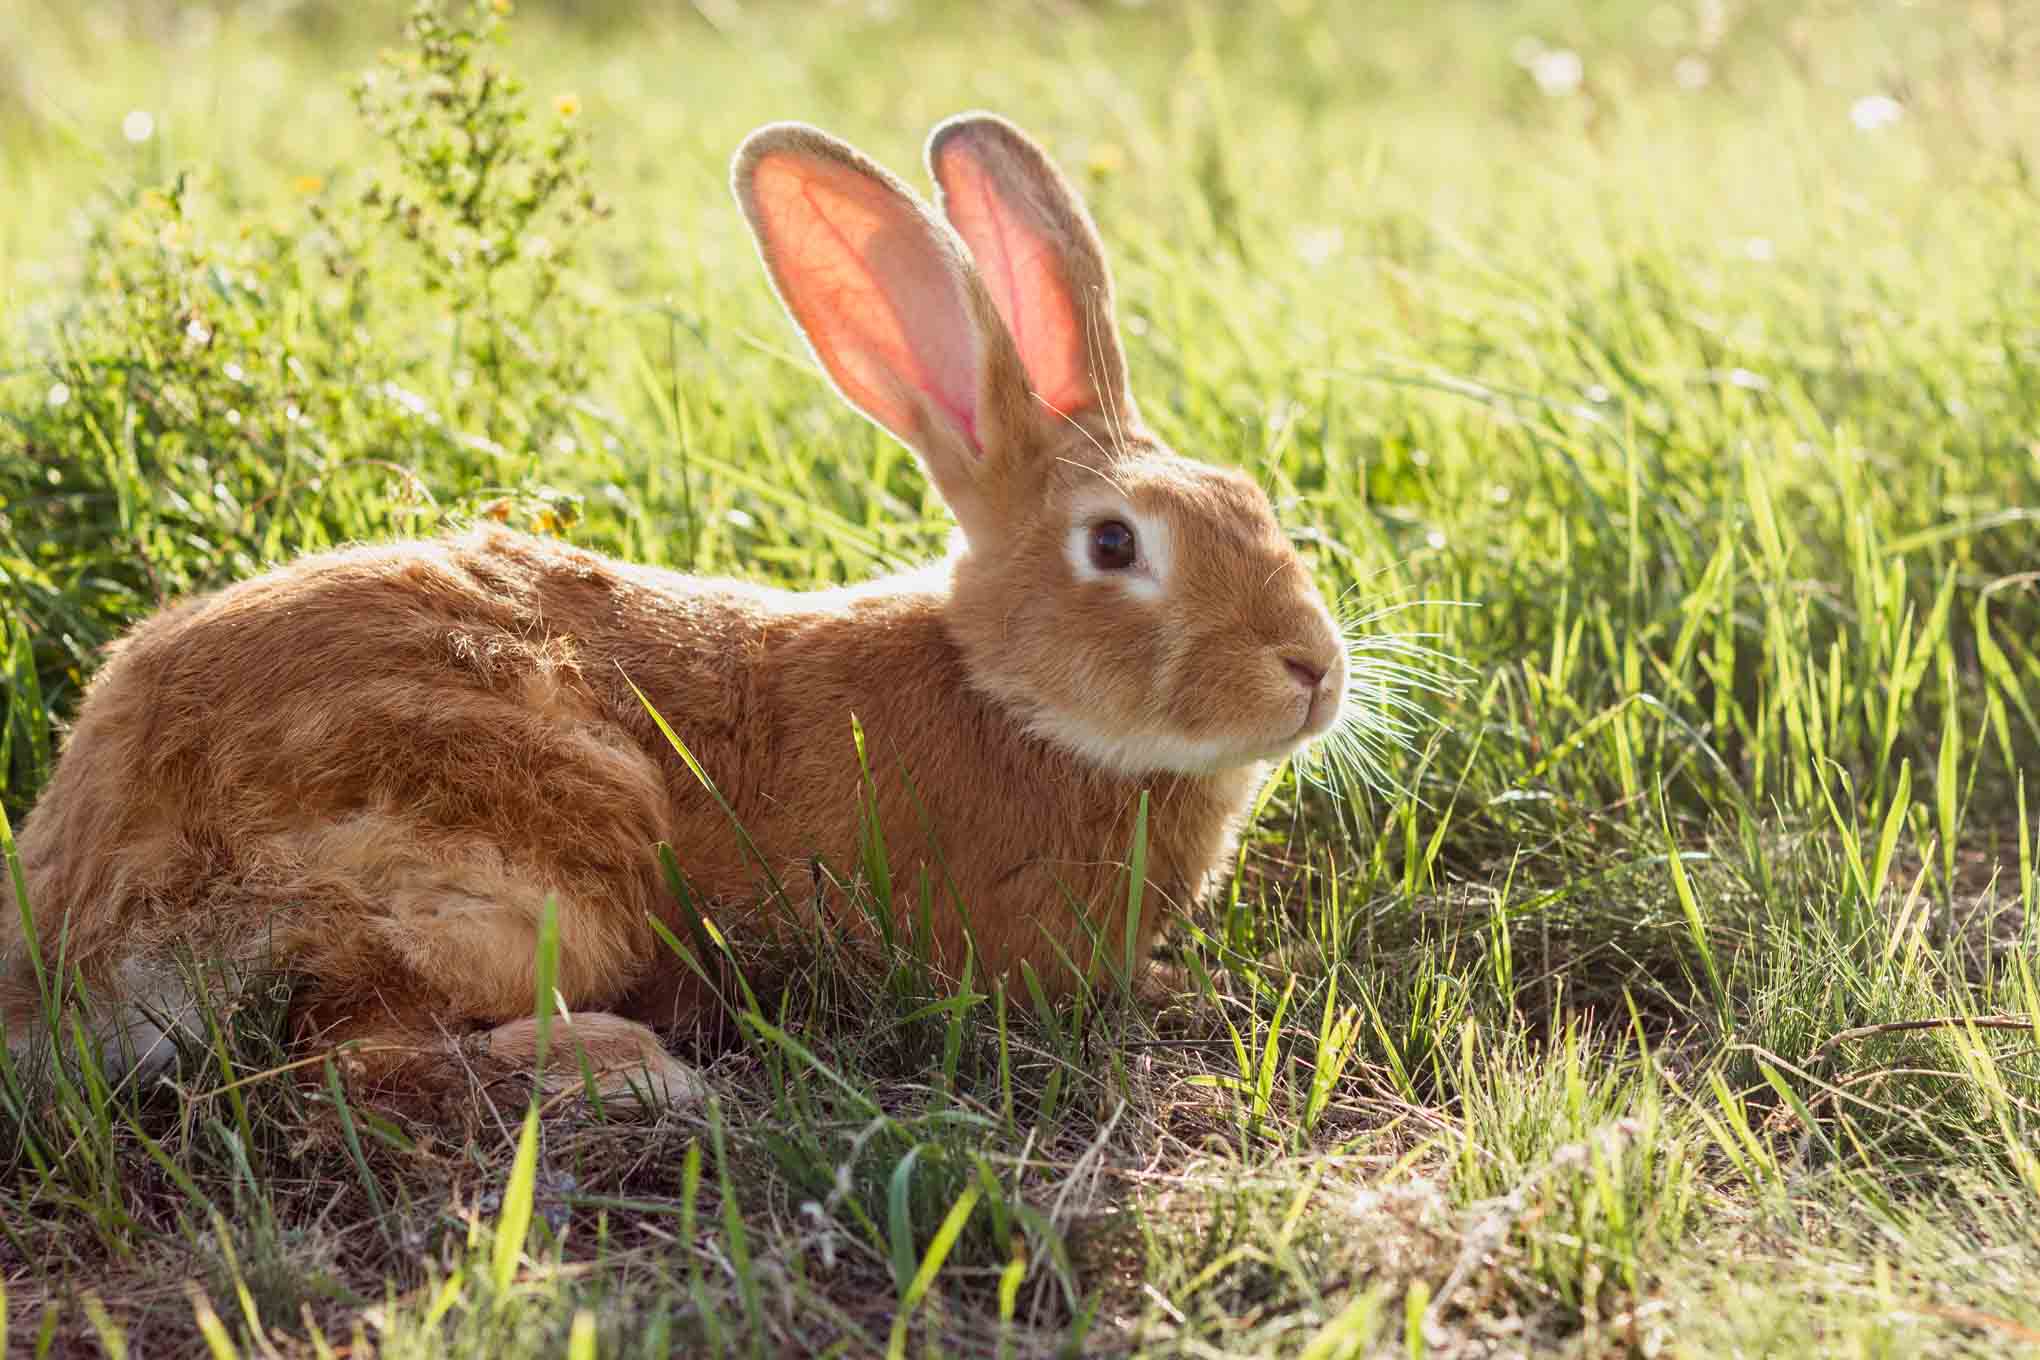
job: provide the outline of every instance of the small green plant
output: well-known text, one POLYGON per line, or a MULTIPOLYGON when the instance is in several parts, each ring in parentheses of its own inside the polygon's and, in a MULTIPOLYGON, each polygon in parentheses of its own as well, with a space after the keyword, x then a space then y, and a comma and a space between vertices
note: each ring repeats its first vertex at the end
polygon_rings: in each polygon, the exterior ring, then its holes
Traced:
POLYGON ((585 230, 609 212, 589 182, 577 97, 564 93, 554 100, 550 118, 534 129, 519 78, 490 59, 512 7, 508 0, 418 0, 406 26, 407 47, 384 54, 378 69, 363 76, 354 88, 355 104, 386 147, 391 165, 367 183, 358 202, 406 243, 424 286, 445 309, 449 332, 443 358, 453 376, 452 415, 498 441, 520 440, 541 451, 568 437, 572 412, 586 384, 584 312, 558 297, 585 230))
POLYGON ((98 203, 84 247, 83 288, 57 319, 40 386, 0 427, 0 578, 11 583, 0 620, 9 701, 0 739, 0 792, 21 812, 47 770, 47 708, 67 709, 101 645, 129 621, 174 598, 247 575, 282 555, 366 535, 428 531, 455 514, 479 514, 557 533, 580 518, 581 496, 545 486, 540 465, 573 450, 583 412, 591 307, 561 302, 582 237, 608 211, 590 186, 576 100, 564 95, 534 121, 516 78, 488 62, 509 5, 420 2, 406 27, 409 41, 356 86, 356 104, 383 151, 386 165, 353 194, 301 176, 298 208, 273 218, 238 214, 227 189, 204 171, 182 170, 161 186, 115 188, 98 203), (429 323, 404 344, 378 339, 422 315, 429 323))

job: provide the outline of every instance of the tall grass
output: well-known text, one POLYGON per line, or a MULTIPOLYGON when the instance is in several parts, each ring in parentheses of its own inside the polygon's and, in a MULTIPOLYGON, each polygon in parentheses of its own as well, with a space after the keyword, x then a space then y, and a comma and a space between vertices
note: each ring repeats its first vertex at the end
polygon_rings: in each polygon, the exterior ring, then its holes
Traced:
MULTIPOLYGON (((892 875, 882 826, 846 866, 888 932, 875 952, 831 936, 762 962, 699 915, 669 945, 726 986, 721 1021, 673 1038, 716 1094, 688 1115, 492 1092, 430 1124, 364 1106, 283 1043, 283 998, 260 984, 214 989, 166 1084, 141 1085, 63 1024, 0 1062, 0 1336, 9 1353, 415 1354, 1456 1353, 1477 1348, 1993 1354, 2040 1336, 2037 800, 2040 759, 2040 268, 2033 260, 2040 48, 2014 8, 1282 4, 1262 6, 540 8, 452 5, 406 35, 397 16, 333 6, 30 5, 0 38, 0 278, 9 307, 0 397, 0 808, 19 825, 105 643, 158 604, 329 542, 429 532, 487 515, 647 561, 802 585, 857 579, 940 551, 948 526, 908 456, 837 405, 778 317, 722 183, 728 149, 768 117, 809 117, 909 171, 926 126, 961 107, 995 106, 1038 133, 1083 185, 1113 256, 1142 412, 1176 447, 1256 474, 1354 632, 1370 726, 1270 783, 1231 879, 1166 937, 1170 999, 1129 997, 1123 956, 1063 1006, 1023 978, 935 977, 915 925, 924 887, 892 875)), ((1130 905, 1148 902, 1139 835, 1120 847, 1130 905)))

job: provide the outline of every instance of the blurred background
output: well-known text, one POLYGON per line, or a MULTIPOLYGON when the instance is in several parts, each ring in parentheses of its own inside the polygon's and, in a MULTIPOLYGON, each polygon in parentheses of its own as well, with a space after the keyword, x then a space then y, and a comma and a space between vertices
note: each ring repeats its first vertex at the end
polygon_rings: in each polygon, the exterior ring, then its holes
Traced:
MULTIPOLYGON (((993 107, 1033 129, 1084 173, 1111 235, 1134 244, 1192 234, 1214 245, 1245 244, 1308 270, 1343 252, 1397 256, 1426 238, 1507 258, 1591 248, 1613 214, 1629 229, 1719 233, 1724 270, 1783 263, 1842 244, 1915 250, 1930 271, 1933 222, 1961 192, 1995 181, 2025 184, 2040 129, 2040 11, 2011 1, 1753 4, 1728 0, 1592 3, 1347 4, 1308 0, 1221 4, 878 0, 801 4, 729 0, 519 0, 509 59, 541 96, 571 91, 581 101, 603 187, 622 210, 607 274, 621 285, 661 284, 730 266, 731 217, 718 185, 727 152, 751 125, 778 116, 825 122, 897 167, 913 166, 926 127, 959 107, 993 107), (1194 199, 1167 170, 1182 160, 1198 166, 1194 199), (1648 176, 1615 173, 1641 159, 1648 176)), ((96 183, 199 163, 238 206, 278 209, 306 176, 342 177, 361 155, 346 82, 399 36, 406 5, 297 0, 181 4, 168 0, 10 0, 0 35, 0 147, 11 198, 0 243, 15 288, 35 289, 62 260, 66 227, 96 183)))

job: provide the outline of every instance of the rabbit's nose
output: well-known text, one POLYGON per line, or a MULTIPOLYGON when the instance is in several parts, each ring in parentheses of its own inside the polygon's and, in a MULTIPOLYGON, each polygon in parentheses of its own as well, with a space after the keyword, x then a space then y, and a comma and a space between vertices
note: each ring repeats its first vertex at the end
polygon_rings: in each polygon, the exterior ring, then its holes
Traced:
POLYGON ((1323 681, 1327 668, 1293 657, 1284 657, 1284 667, 1292 677, 1307 690, 1315 691, 1323 681))

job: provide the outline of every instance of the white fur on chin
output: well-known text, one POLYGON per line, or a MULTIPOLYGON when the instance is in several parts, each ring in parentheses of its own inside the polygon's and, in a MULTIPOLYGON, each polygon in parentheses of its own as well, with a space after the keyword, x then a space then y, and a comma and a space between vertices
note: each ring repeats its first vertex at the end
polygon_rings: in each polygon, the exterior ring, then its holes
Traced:
POLYGON ((1112 773, 1135 776, 1161 772, 1202 777, 1244 769, 1287 755, 1288 751, 1244 752, 1234 745, 1204 738, 1109 729, 1091 722, 1079 714, 1045 709, 1034 712, 1025 720, 1028 732, 1112 773))

